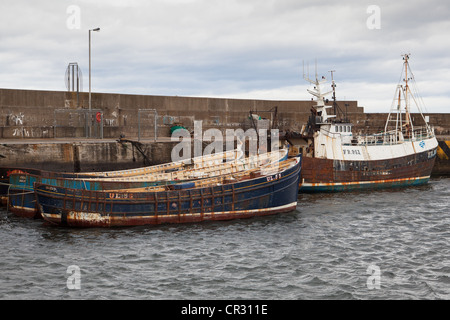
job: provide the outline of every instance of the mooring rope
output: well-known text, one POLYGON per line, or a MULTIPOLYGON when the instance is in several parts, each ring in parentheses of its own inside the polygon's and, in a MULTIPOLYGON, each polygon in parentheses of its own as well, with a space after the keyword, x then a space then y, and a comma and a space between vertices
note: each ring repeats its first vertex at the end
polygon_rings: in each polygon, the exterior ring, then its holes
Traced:
MULTIPOLYGON (((23 195, 27 194, 34 193, 34 191, 27 191, 29 192, 17 193, 13 193, 13 195, 23 195)), ((8 198, 9 196, 9 188, 8 190, 8 198)))
POLYGON ((9 206, 9 197, 11 184, 9 184, 7 194, 6 210, 7 215, 8 214, 9 206))
POLYGON ((8 190, 6 196, 6 213, 8 213, 9 207, 9 199, 10 195, 17 195, 19 196, 34 193, 34 189, 33 191, 22 192, 18 193, 10 193, 10 189, 12 185, 13 186, 12 184, 0 183, 1 184, 9 185, 8 186, 8 190))

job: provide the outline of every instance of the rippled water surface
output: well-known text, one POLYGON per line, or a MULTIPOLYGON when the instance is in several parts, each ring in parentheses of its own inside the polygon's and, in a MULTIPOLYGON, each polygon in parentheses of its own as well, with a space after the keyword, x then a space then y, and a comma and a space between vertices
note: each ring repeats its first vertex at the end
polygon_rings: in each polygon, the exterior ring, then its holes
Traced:
POLYGON ((109 229, 73 229, 48 226, 41 220, 26 220, 18 218, 2 209, 0 213, 0 299, 271 299, 450 299, 450 178, 435 178, 427 186, 381 191, 332 194, 299 194, 299 204, 296 211, 286 214, 260 218, 222 222, 109 229), (80 277, 75 279, 70 266, 78 266, 80 277))

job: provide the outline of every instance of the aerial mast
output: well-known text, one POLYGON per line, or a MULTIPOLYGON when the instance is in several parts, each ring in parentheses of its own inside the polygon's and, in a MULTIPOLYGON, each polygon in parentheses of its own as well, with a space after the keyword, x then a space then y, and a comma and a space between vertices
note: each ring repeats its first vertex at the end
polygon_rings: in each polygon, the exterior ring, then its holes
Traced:
POLYGON ((316 63, 315 80, 310 79, 309 74, 307 75, 303 71, 303 76, 306 81, 313 85, 313 89, 306 89, 309 93, 317 98, 315 102, 316 103, 315 110, 317 111, 317 115, 321 118, 319 123, 328 123, 329 118, 335 118, 337 115, 328 115, 326 109, 332 106, 325 106, 325 96, 333 92, 331 91, 323 93, 321 89, 321 85, 327 81, 325 77, 323 77, 319 80, 317 72, 317 61, 316 63))
POLYGON ((331 78, 332 82, 331 86, 333 91, 333 97, 332 95, 333 100, 334 112, 335 115, 337 115, 336 102, 335 87, 336 87, 333 76, 333 72, 335 72, 335 70, 328 71, 331 73, 331 78))

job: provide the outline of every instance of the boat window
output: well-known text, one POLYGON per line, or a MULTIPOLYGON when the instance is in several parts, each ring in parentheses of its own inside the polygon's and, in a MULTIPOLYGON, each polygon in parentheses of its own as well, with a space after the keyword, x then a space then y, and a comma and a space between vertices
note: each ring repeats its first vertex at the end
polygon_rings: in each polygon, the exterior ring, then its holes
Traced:
POLYGON ((335 126, 335 132, 338 132, 338 126, 335 126))

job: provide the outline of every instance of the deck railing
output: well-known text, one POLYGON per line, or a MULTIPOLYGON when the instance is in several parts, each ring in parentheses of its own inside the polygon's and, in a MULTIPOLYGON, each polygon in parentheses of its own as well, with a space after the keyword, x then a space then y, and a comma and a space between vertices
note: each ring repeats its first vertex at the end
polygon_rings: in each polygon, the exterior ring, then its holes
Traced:
POLYGON ((393 130, 377 134, 362 135, 358 136, 357 145, 391 145, 401 143, 405 141, 417 141, 426 139, 430 138, 434 136, 434 129, 424 126, 422 127, 415 127, 414 130, 409 131, 405 130, 393 130))
MULTIPOLYGON (((430 127, 423 126, 421 127, 415 127, 414 130, 408 131, 404 129, 402 131, 398 130, 392 130, 376 134, 370 134, 354 136, 351 137, 351 144, 356 145, 392 145, 401 143, 405 141, 418 141, 430 138, 434 136, 434 128, 430 127)), ((322 128, 319 130, 324 134, 334 139, 341 137, 341 138, 346 136, 340 133, 332 132, 326 129, 322 128)), ((343 144, 347 144, 344 141, 343 144)))

